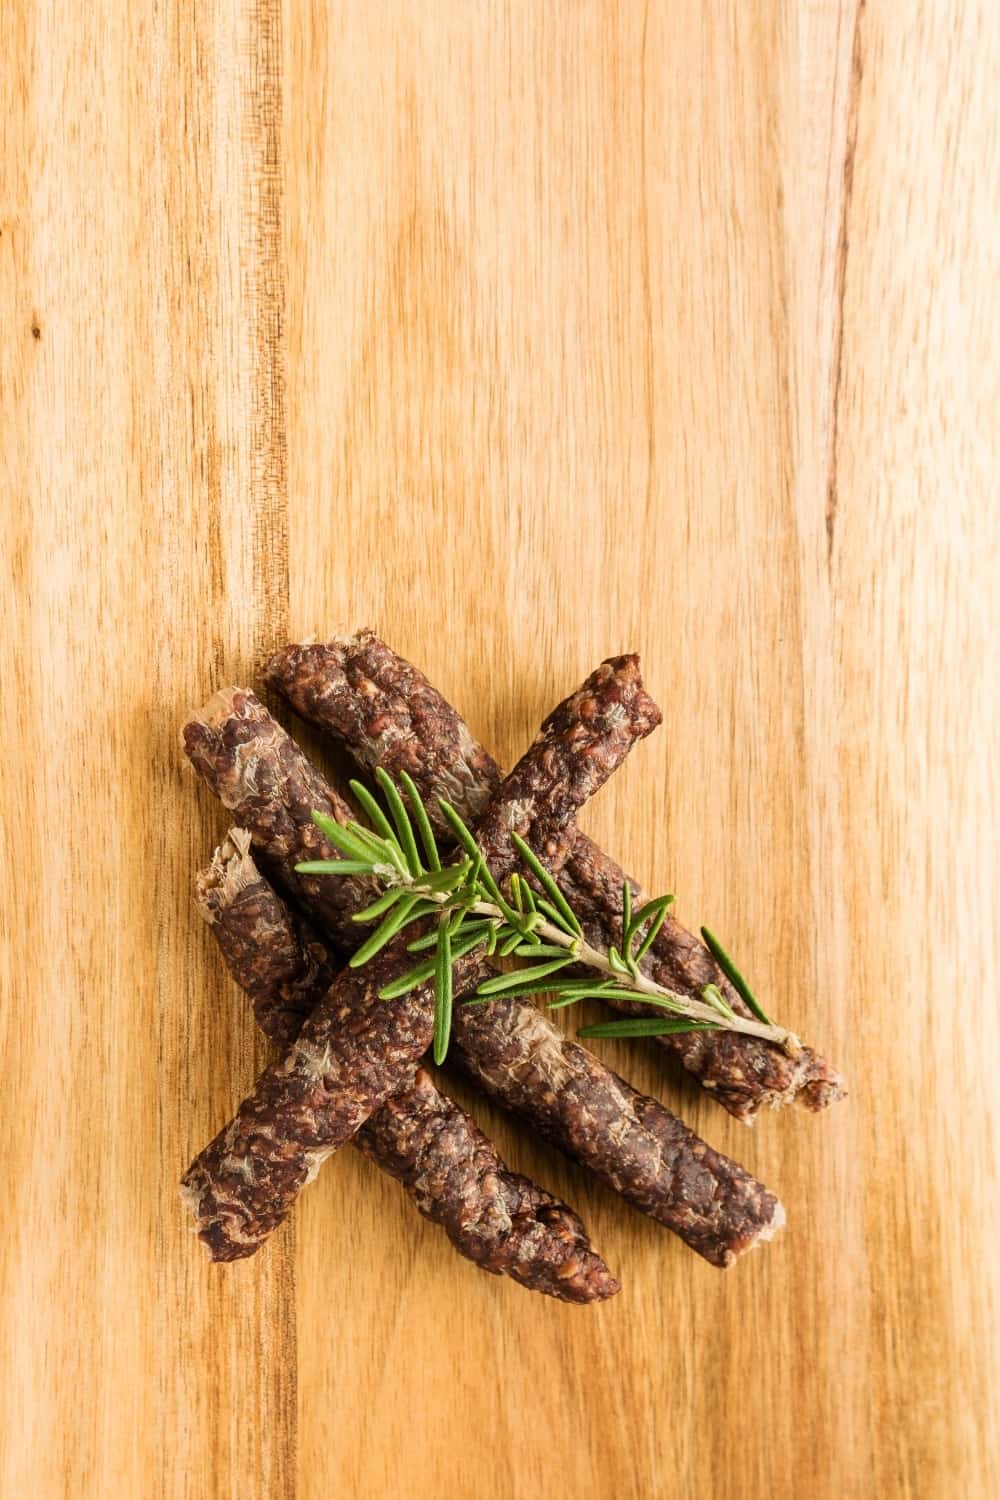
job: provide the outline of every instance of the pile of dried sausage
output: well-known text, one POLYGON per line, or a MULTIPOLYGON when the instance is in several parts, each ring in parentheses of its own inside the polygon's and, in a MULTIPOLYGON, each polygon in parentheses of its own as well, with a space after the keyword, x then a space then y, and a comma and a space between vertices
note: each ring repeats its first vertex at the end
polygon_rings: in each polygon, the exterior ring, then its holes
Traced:
MULTIPOLYGON (((198 1155, 183 1178, 182 1193, 213 1261, 251 1256, 287 1215, 297 1194, 341 1145, 351 1143, 400 1183, 422 1215, 443 1228, 456 1249, 479 1267, 565 1301, 586 1303, 612 1296, 619 1288, 573 1209, 505 1164, 488 1138, 422 1066, 434 1026, 432 980, 389 1003, 378 992, 414 962, 406 949, 411 927, 362 969, 344 967, 366 932, 350 919, 373 898, 366 876, 321 877, 296 871, 302 861, 339 857, 311 817, 316 810, 344 825, 357 815, 251 691, 224 689, 183 727, 183 746, 197 773, 230 812, 234 826, 197 882, 198 902, 234 979, 248 995, 261 1030, 281 1049, 230 1121, 198 1155)), ((433 816, 443 796, 470 822, 493 877, 503 885, 516 865, 512 832, 529 844, 569 892, 590 942, 607 947, 621 938, 623 872, 574 826, 580 808, 660 719, 633 655, 607 660, 547 718, 534 742, 506 779, 455 711, 418 671, 368 631, 316 645, 291 645, 270 659, 266 679, 300 715, 317 725, 363 769, 409 773, 433 816)), ((531 999, 499 997, 487 1005, 454 1006, 452 1061, 489 1095, 712 1263, 723 1268, 785 1222, 779 1200, 740 1166, 712 1149, 658 1101, 638 1093, 587 1049, 558 1031, 531 999)), ((761 1039, 720 1030, 660 1038, 715 1098, 748 1123, 761 1108, 796 1103, 817 1111, 843 1095, 838 1074, 807 1047, 794 1057, 761 1039)), ((647 959, 652 976, 692 995, 713 982, 738 1011, 743 1004, 707 949, 673 920, 665 921, 647 959)), ((492 971, 475 952, 455 962, 456 1002, 492 971)))

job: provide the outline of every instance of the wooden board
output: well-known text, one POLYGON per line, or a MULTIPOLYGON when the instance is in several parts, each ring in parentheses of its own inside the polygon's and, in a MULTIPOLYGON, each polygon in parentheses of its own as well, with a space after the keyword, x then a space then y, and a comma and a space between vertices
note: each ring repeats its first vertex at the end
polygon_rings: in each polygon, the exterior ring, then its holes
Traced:
POLYGON ((8 1186, 0 1255, 0 1491, 6 1496, 544 1496, 549 1500, 879 1496, 982 1500, 1000 1492, 997 1110, 1000 1023, 987 978, 997 947, 998 661, 997 332, 1000 25, 987 4, 910 3, 421 5, 103 0, 71 20, 32 0, 9 0, 1 12, 0 463, 4 525, 2 1154, 8 1186), (773 1246, 723 1277, 462 1089, 510 1158, 577 1204, 626 1289, 597 1310, 562 1308, 475 1273, 353 1152, 327 1166, 288 1228, 249 1264, 209 1269, 179 1214, 176 1178, 237 1100, 265 1054, 194 913, 189 882, 224 823, 181 764, 179 718, 223 681, 249 680, 275 640, 370 621, 429 672, 501 757, 510 761, 548 707, 607 652, 638 648, 666 721, 587 811, 586 825, 655 887, 678 889, 681 916, 723 932, 777 1012, 845 1067, 853 1098, 824 1118, 772 1117, 747 1133, 635 1044, 601 1045, 604 1056, 781 1192, 790 1226, 773 1246))

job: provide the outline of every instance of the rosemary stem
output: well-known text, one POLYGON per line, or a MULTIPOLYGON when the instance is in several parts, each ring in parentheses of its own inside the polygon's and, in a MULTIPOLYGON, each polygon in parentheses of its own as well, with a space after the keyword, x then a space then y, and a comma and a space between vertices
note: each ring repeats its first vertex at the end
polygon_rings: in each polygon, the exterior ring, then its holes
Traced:
MULTIPOLYGON (((789 1055, 796 1056, 801 1050, 801 1044, 796 1035, 786 1029, 736 1014, 725 1016, 713 1006, 659 985, 639 969, 630 974, 628 988, 650 995, 654 999, 667 999, 674 1012, 693 1020, 707 1022, 717 1029, 725 1029, 758 1038, 781 1046, 789 1055)), ((535 934, 545 942, 565 949, 584 965, 620 982, 621 974, 613 968, 606 953, 593 947, 581 937, 572 935, 544 919, 534 927, 535 934)), ((416 882, 401 879, 411 893, 445 906, 453 903, 455 897, 449 892, 435 891, 416 882)), ((500 924, 505 921, 505 914, 491 901, 478 901, 467 909, 469 914, 489 918, 500 924)))

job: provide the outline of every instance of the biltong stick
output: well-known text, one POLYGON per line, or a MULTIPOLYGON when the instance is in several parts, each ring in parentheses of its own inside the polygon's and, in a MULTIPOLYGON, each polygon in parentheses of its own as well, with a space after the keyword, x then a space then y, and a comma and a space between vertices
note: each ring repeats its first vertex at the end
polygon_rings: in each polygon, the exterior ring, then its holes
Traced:
MULTIPOLYGON (((719 1030, 654 1039, 679 1056, 688 1072, 739 1121, 750 1125, 763 1108, 779 1109, 794 1104, 816 1113, 846 1096, 842 1078, 824 1058, 805 1045, 795 1057, 768 1041, 731 1031, 719 1030)), ((635 910, 646 898, 640 887, 587 837, 578 835, 563 874, 568 895, 579 915, 588 941, 603 948, 622 942, 622 885, 629 878, 635 910)), ((732 1008, 745 1017, 751 1013, 705 946, 668 912, 656 941, 642 966, 652 979, 670 989, 696 997, 706 984, 717 984, 732 1008)), ((628 1015, 649 1015, 649 1007, 623 999, 614 1008, 628 1015)))
POLYGON ((307 759, 251 691, 234 687, 221 690, 183 727, 183 748, 197 771, 241 826, 250 831, 262 870, 294 901, 307 904, 329 933, 349 947, 356 944, 358 929, 350 917, 380 892, 363 881, 299 874, 294 865, 307 860, 341 858, 311 819, 314 809, 342 824, 354 818, 354 811, 307 759))
POLYGON ((381 1168, 402 1184, 422 1214, 442 1226, 458 1251, 487 1271, 508 1276, 528 1288, 567 1302, 584 1303, 606 1300, 620 1289, 618 1282, 591 1245, 584 1225, 572 1209, 529 1179, 506 1166, 489 1140, 464 1111, 435 1087, 426 1070, 419 1068, 410 1088, 387 1101, 360 1130, 355 1143, 381 1168))
MULTIPOLYGON (((199 1222, 216 1224, 213 1255, 233 1259, 253 1254, 286 1216, 296 1196, 328 1156, 349 1139, 381 1104, 410 1084, 433 1031, 433 982, 427 981, 393 1004, 381 1000, 379 992, 413 965, 406 930, 365 967, 343 973, 310 1016, 283 1059, 265 1070, 233 1119, 194 1161, 183 1179, 184 1194, 199 1222)), ((552 863, 567 846, 562 827, 611 774, 633 743, 657 725, 659 712, 643 689, 636 658, 625 657, 601 664, 579 691, 547 718, 536 740, 491 800, 478 827, 480 844, 497 880, 506 879, 515 861, 509 837, 515 830, 552 863)), ((252 776, 246 800, 233 789, 246 766, 245 742, 238 740, 229 756, 212 753, 226 746, 227 707, 235 714, 253 706, 251 694, 232 689, 214 701, 225 706, 196 716, 184 729, 185 744, 196 751, 191 758, 210 785, 219 777, 227 787, 226 803, 244 823, 243 801, 257 820, 250 832, 274 826, 273 808, 260 800, 262 784, 275 792, 294 750, 287 736, 277 745, 278 774, 265 778, 262 747, 275 736, 254 736, 252 776)), ((285 874, 297 819, 304 830, 304 808, 298 799, 277 798, 285 816, 281 832, 285 874)), ((468 954, 454 965, 455 994, 474 988, 484 971, 483 960, 468 954)), ((336 930, 343 912, 335 912, 332 924, 336 930)))
POLYGON ((197 873, 195 882, 198 908, 209 926, 232 977, 250 998, 258 1025, 269 1039, 284 1048, 296 1039, 306 1018, 328 991, 341 966, 331 948, 310 923, 291 908, 262 875, 251 854, 251 836, 246 830, 234 826, 215 852, 210 865, 197 873))
POLYGON ((757 1244, 770 1239, 786 1220, 780 1201, 742 1167, 709 1146, 658 1101, 639 1093, 582 1046, 567 1038, 534 1005, 500 999, 486 1006, 457 1006, 453 1035, 460 1062, 485 1091, 582 1164, 634 1206, 669 1229, 712 1264, 724 1269, 757 1244))
MULTIPOLYGON (((461 717, 416 668, 395 654, 369 630, 323 643, 288 646, 270 658, 266 677, 300 715, 327 731, 367 769, 381 765, 393 775, 406 768, 431 808, 440 794, 447 796, 464 816, 474 815, 499 783, 501 772, 488 752, 474 739, 461 717)), ((738 1119, 751 1124, 760 1110, 797 1104, 818 1112, 844 1095, 842 1079, 825 1060, 807 1046, 794 1058, 767 1041, 722 1030, 655 1038, 658 1044, 678 1057, 700 1084, 738 1119)), ((606 948, 621 941, 621 893, 625 872, 584 834, 578 832, 560 879, 592 945, 606 948)), ((695 998, 706 983, 716 983, 733 1009, 743 1015, 751 1014, 704 945, 669 914, 643 966, 654 980, 695 998)), ((614 1007, 630 1014, 649 1014, 647 1007, 615 999, 614 1007)), ((639 904, 643 898, 638 885, 628 877, 639 904)))
MULTIPOLYGON (((673 1230, 714 1265, 726 1266, 743 1250, 773 1233, 784 1217, 778 1201, 739 1167, 713 1151, 656 1101, 639 1094, 585 1049, 566 1039, 530 1001, 508 1000, 481 1007, 456 1006, 453 1027, 453 1050, 470 1074, 501 1103, 518 1112, 570 1156, 584 1164, 641 1211, 673 1230), (691 1192, 690 1183, 700 1184, 700 1195, 691 1192), (614 1144, 620 1138, 628 1143, 622 1151, 614 1144), (562 1083, 573 1083, 564 1097, 562 1083)), ((464 989, 471 989, 485 969, 470 969, 464 989)), ((388 723, 383 730, 394 743, 401 743, 388 723)), ((266 823, 260 840, 266 846, 266 823)), ((278 785, 279 800, 287 801, 278 785)))
MULTIPOLYGON (((580 1218, 565 1204, 504 1163, 487 1137, 456 1103, 440 1093, 427 1073, 420 1069, 411 1087, 380 1107, 351 1143, 401 1184, 422 1215, 444 1228, 457 1251, 491 1274, 505 1274, 530 1289, 576 1304, 606 1299, 620 1286, 592 1247, 580 1218)), ((282 900, 258 870, 249 851, 250 835, 234 827, 210 863, 196 878, 198 902, 234 979, 251 999, 260 1028, 276 1043, 289 1044, 332 983, 338 964, 318 934, 282 900)), ((211 1248, 214 1226, 202 1225, 211 1248)))

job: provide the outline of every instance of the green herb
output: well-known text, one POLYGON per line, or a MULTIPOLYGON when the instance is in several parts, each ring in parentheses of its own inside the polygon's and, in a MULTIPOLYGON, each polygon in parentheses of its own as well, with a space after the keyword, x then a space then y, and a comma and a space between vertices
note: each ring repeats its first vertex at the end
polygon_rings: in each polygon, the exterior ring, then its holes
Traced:
POLYGON ((581 1038, 630 1038, 677 1034, 714 1029, 711 1023, 685 1020, 673 1020, 653 1018, 637 1018, 615 1022, 601 1022, 579 1028, 576 1034, 581 1038))
POLYGON ((425 806, 413 781, 404 769, 400 774, 400 781, 410 803, 430 870, 435 872, 441 869, 440 857, 432 827, 425 806))
POLYGON ((715 958, 723 972, 754 1016, 765 1025, 773 1024, 759 1003, 746 980, 718 939, 707 927, 701 927, 702 939, 715 958))
POLYGON ((354 968, 365 966, 406 924, 420 896, 412 894, 405 895, 388 914, 377 929, 352 956, 349 961, 349 967, 354 968))
POLYGON ((379 767, 376 772, 376 778, 385 795, 402 850, 411 876, 416 879, 424 872, 417 849, 413 829, 403 801, 393 781, 384 768, 379 767))
POLYGON ((435 1000, 433 1046, 434 1062, 440 1065, 445 1060, 449 1044, 452 1015, 453 990, 452 949, 449 922, 443 921, 439 924, 435 971, 435 1000))
POLYGON ((427 810, 412 779, 404 773, 398 785, 382 770, 376 773, 389 815, 359 781, 350 785, 373 827, 339 823, 318 812, 313 821, 342 858, 303 862, 295 867, 301 873, 369 877, 385 889, 353 918, 360 924, 378 924, 349 962, 360 969, 410 924, 433 917, 433 930, 414 937, 406 946, 413 955, 428 954, 379 991, 388 1002, 434 981, 434 1059, 440 1063, 448 1050, 454 998, 454 963, 479 948, 486 957, 526 959, 527 965, 486 978, 466 1004, 488 1004, 499 998, 550 996, 550 1008, 560 1008, 593 998, 642 1004, 662 1013, 582 1027, 581 1037, 666 1036, 692 1030, 726 1029, 761 1037, 796 1052, 798 1040, 768 1020, 737 968, 707 928, 701 931, 707 946, 756 1019, 735 1014, 717 985, 704 985, 697 997, 672 991, 644 974, 640 965, 655 944, 674 896, 658 896, 635 909, 629 885, 622 886, 622 946, 602 949, 589 944, 579 917, 550 871, 522 838, 511 835, 523 868, 512 873, 507 894, 502 891, 472 833, 453 806, 441 798, 438 809, 460 848, 449 864, 443 864, 427 810), (570 965, 590 969, 595 977, 559 976, 570 965))
POLYGON ((360 781, 353 779, 349 782, 350 789, 371 821, 375 832, 386 850, 391 847, 398 848, 392 826, 377 801, 360 781))
POLYGON ((358 875, 371 873, 371 866, 369 862, 351 859, 342 860, 319 860, 302 862, 296 865, 297 872, 305 874, 325 874, 358 875))
MULTIPOLYGON (((569 959, 564 957, 531 968, 519 969, 500 974, 481 983, 476 993, 482 996, 492 996, 519 986, 523 991, 525 986, 535 984, 565 967, 569 959)), ((539 983, 540 990, 546 988, 539 983)))
POLYGON ((566 930, 582 937, 582 928, 578 919, 550 873, 542 864, 528 844, 517 833, 512 833, 512 841, 523 862, 536 877, 551 902, 550 911, 553 907, 558 911, 566 930))

